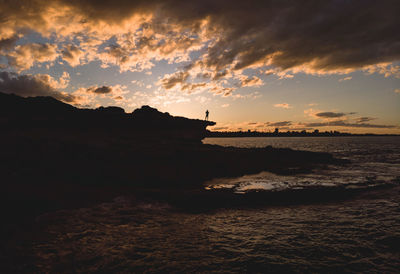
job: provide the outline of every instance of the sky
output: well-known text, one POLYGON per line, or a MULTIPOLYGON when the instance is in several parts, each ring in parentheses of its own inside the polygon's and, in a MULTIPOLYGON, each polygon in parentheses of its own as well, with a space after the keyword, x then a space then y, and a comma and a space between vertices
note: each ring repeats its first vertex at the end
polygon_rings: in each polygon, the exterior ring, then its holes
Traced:
POLYGON ((0 0, 0 92, 13 93, 22 96, 50 96, 78 107, 91 108, 102 106, 119 106, 130 112, 143 105, 149 105, 172 115, 203 119, 208 108, 210 119, 218 123, 211 130, 226 131, 239 130, 273 131, 277 126, 281 131, 294 130, 312 130, 360 133, 400 133, 400 30, 399 2, 395 0, 332 0, 288 1, 268 0, 263 1, 211 0, 147 0, 143 1, 123 0, 104 1, 100 0, 0 0))

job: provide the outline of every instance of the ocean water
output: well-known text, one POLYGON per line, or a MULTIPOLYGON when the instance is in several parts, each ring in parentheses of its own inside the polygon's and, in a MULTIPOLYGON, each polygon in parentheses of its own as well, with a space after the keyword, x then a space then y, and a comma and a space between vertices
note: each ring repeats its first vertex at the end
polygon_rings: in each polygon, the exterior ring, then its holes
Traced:
POLYGON ((207 188, 231 188, 237 193, 243 193, 253 190, 280 191, 290 189, 303 189, 319 187, 333 187, 337 186, 348 188, 368 188, 385 184, 398 184, 400 173, 400 137, 390 137, 367 136, 363 137, 286 137, 244 138, 206 138, 203 143, 225 146, 248 147, 264 147, 270 145, 274 147, 321 152, 327 152, 331 153, 338 158, 351 160, 351 164, 344 166, 333 166, 307 174, 300 174, 293 176, 279 176, 266 172, 254 175, 241 177, 234 179, 219 179, 206 182, 207 188))
POLYGON ((292 176, 279 176, 267 172, 235 178, 217 179, 204 183, 204 188, 211 192, 223 189, 241 197, 257 192, 279 193, 289 190, 304 190, 308 188, 339 188, 345 190, 362 189, 359 193, 347 199, 331 199, 327 202, 281 205, 244 206, 232 208, 222 207, 202 212, 186 212, 167 203, 154 201, 138 202, 126 196, 117 197, 111 202, 80 209, 59 211, 41 215, 36 220, 36 229, 41 232, 34 237, 24 241, 13 252, 17 253, 20 248, 24 257, 15 267, 16 272, 50 272, 61 273, 84 272, 118 273, 145 272, 172 272, 277 273, 306 272, 350 273, 368 272, 377 273, 398 273, 400 268, 400 137, 326 137, 309 138, 206 138, 204 143, 228 146, 253 147, 273 146, 333 153, 337 157, 350 159, 353 163, 347 166, 332 166, 309 173, 292 176))

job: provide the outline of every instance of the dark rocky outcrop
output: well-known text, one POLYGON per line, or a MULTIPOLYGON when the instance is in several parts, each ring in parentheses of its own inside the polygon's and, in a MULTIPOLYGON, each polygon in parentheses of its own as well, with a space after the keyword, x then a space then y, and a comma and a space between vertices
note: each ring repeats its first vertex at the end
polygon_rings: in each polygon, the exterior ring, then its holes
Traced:
POLYGON ((133 139, 157 140, 182 140, 196 142, 200 142, 206 135, 206 127, 216 123, 202 120, 189 119, 182 117, 174 117, 167 113, 163 113, 154 108, 147 106, 137 109, 132 113, 126 113, 122 108, 116 107, 100 107, 96 109, 80 109, 61 102, 51 97, 32 97, 24 98, 14 95, 0 93, 0 124, 3 129, 34 129, 53 130, 57 131, 61 130, 95 132, 98 134, 112 132, 115 134, 130 135, 133 139))

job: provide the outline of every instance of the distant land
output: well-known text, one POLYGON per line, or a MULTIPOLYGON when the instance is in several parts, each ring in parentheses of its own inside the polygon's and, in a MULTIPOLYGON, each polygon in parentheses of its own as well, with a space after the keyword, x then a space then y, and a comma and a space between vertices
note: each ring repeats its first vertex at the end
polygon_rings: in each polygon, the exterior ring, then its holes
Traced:
POLYGON ((276 128, 274 132, 269 132, 249 131, 251 130, 245 131, 208 131, 206 136, 209 137, 332 137, 355 136, 400 136, 399 134, 375 134, 371 133, 359 134, 345 133, 337 131, 323 131, 315 130, 311 132, 304 131, 288 131, 284 132, 278 131, 280 130, 276 128))

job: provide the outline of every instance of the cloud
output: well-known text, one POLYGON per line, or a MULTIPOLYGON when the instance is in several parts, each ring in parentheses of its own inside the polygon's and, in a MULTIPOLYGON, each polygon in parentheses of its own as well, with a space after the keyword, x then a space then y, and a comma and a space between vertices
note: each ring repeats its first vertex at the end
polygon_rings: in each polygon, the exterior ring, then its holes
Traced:
POLYGON ((89 87, 87 90, 87 92, 91 93, 100 94, 107 94, 112 92, 112 88, 108 86, 104 86, 100 87, 89 87))
POLYGON ((345 121, 341 120, 337 121, 335 121, 319 123, 305 123, 299 124, 308 127, 328 127, 326 126, 333 127, 342 127, 361 128, 378 128, 387 129, 398 128, 398 126, 392 125, 368 124, 370 123, 349 123, 345 121))
POLYGON ((104 104, 115 104, 130 108, 133 102, 129 99, 137 98, 135 94, 132 98, 125 98, 125 96, 129 91, 126 86, 117 85, 113 86, 103 86, 99 87, 95 86, 87 88, 81 88, 70 93, 59 90, 67 87, 69 82, 69 74, 64 71, 59 79, 55 79, 49 75, 45 74, 30 75, 28 74, 20 74, 4 71, 0 73, 0 92, 11 94, 15 94, 23 97, 46 96, 50 96, 58 100, 78 106, 94 106, 99 102, 98 99, 107 97, 107 101, 101 103, 104 104))
MULTIPOLYGON (((232 96, 233 92, 234 91, 237 89, 229 87, 225 87, 217 86, 217 85, 213 87, 209 90, 209 92, 214 94, 215 95, 220 95, 224 97, 227 97, 232 96)), ((244 96, 237 94, 235 98, 244 98, 244 96)))
POLYGON ((239 87, 245 87, 260 86, 264 84, 264 83, 261 79, 256 76, 249 77, 244 75, 241 75, 239 79, 240 79, 239 87))
MULTIPOLYGON (((204 52, 199 58, 205 67, 217 72, 259 67, 267 65, 284 71, 303 72, 315 74, 343 73, 400 60, 400 37, 395 35, 400 24, 397 1, 344 1, 332 0, 326 1, 310 0, 305 3, 301 1, 222 1, 195 0, 188 2, 173 0, 136 1, 116 0, 112 1, 44 0, 21 0, 17 6, 13 0, 3 0, 0 9, 5 18, 0 27, 0 39, 8 39, 29 29, 48 37, 56 33, 56 37, 69 39, 77 34, 104 41, 116 36, 116 44, 108 46, 98 58, 105 64, 114 64, 120 66, 122 70, 136 69, 141 70, 152 66, 152 60, 166 59, 170 62, 188 60, 191 51, 203 48, 204 52)), ((375 69, 375 71, 387 75, 396 74, 396 67, 375 69)))
POLYGON ((375 120, 378 118, 364 116, 360 117, 352 118, 350 115, 356 114, 356 112, 350 112, 346 113, 342 112, 324 112, 312 109, 308 109, 303 112, 311 117, 319 119, 323 119, 322 122, 306 122, 297 124, 300 126, 312 128, 325 127, 341 127, 357 129, 367 128, 384 129, 395 129, 400 128, 395 125, 375 124, 367 123, 370 121, 375 120))
POLYGON ((63 59, 69 63, 72 67, 74 67, 81 64, 81 59, 84 55, 84 52, 76 46, 72 45, 67 45, 62 51, 62 55, 63 59))
POLYGON ((376 73, 383 74, 386 78, 389 77, 393 76, 397 78, 400 78, 400 66, 391 64, 391 63, 386 62, 386 63, 377 64, 369 66, 367 66, 364 70, 368 73, 366 74, 371 74, 376 73))
POLYGON ((315 116, 322 118, 335 118, 342 117, 346 115, 345 113, 328 112, 319 112, 321 113, 316 113, 315 116))
POLYGON ((292 124, 292 122, 290 121, 283 121, 281 122, 267 122, 266 125, 270 127, 284 127, 291 126, 292 124))
POLYGON ((16 36, 14 36, 7 38, 0 39, 0 53, 3 52, 7 51, 12 49, 19 38, 19 37, 15 35, 16 36))
POLYGON ((184 84, 181 86, 181 90, 183 91, 187 90, 189 94, 193 92, 194 90, 208 86, 206 85, 208 84, 204 82, 202 83, 188 83, 184 84))
POLYGON ((127 99, 126 94, 130 92, 127 87, 123 85, 116 85, 112 86, 93 86, 85 88, 85 87, 80 88, 71 93, 73 95, 80 98, 79 102, 76 104, 82 105, 86 107, 94 107, 100 105, 117 105, 126 108, 131 108, 134 106, 138 106, 132 100, 138 98, 137 92, 128 98, 127 99))
POLYGON ((64 85, 62 78, 59 82, 55 80, 50 76, 45 74, 34 75, 23 75, 14 73, 6 72, 0 72, 0 92, 11 94, 15 94, 23 97, 40 96, 50 96, 62 101, 69 103, 77 103, 81 99, 77 96, 64 92, 58 91, 57 88, 64 85))
POLYGON ((345 77, 338 80, 340 82, 351 80, 352 78, 350 75, 349 77, 345 77))
POLYGON ((151 69, 154 65, 150 58, 145 58, 147 57, 136 52, 135 54, 135 49, 133 45, 127 46, 122 46, 119 44, 113 44, 106 47, 103 52, 102 52, 96 56, 103 62, 102 68, 104 68, 110 65, 115 65, 119 67, 121 72, 128 71, 142 71, 146 69, 151 69))
POLYGON ((278 104, 274 104, 274 107, 287 109, 292 108, 288 103, 282 103, 278 104))
MULTIPOLYGON (((392 63, 400 60, 400 37, 395 35, 400 24, 396 1, 341 1, 337 0, 286 1, 193 0, 188 2, 173 0, 128 1, 124 0, 104 1, 53 0, 20 0, 17 5, 12 0, 3 0, 0 7, 1 20, 0 29, 0 52, 6 57, 9 66, 19 72, 47 62, 51 63, 61 58, 71 66, 76 66, 93 61, 101 63, 102 67, 116 66, 120 71, 148 71, 159 61, 164 60, 169 64, 181 63, 183 70, 163 76, 157 85, 170 92, 179 89, 187 93, 197 93, 207 91, 212 94, 237 99, 258 97, 262 94, 240 94, 239 87, 258 87, 265 83, 257 76, 243 76, 245 69, 255 69, 266 74, 274 74, 280 78, 292 78, 295 73, 326 74, 344 74, 357 70, 363 70, 367 73, 379 73, 387 77, 400 77, 400 67, 392 63), (33 36, 36 43, 27 43, 33 36)), ((86 87, 73 93, 77 96, 104 96, 121 99, 126 89, 121 88, 118 92, 113 86, 111 91, 96 86, 89 94, 86 87)), ((56 91, 68 85, 69 77, 56 80, 43 76, 31 77, 42 83, 46 83, 56 91), (52 81, 58 82, 57 89, 52 81)), ((164 97, 158 101, 163 103, 188 101, 186 97, 175 94, 169 98, 164 97)), ((289 109, 290 104, 282 103, 274 106, 289 109)), ((343 82, 350 77, 343 77, 343 82)))
POLYGON ((229 130, 231 129, 227 126, 225 127, 212 127, 212 130, 215 131, 220 131, 229 130))
POLYGON ((135 84, 140 87, 144 87, 145 85, 146 84, 142 81, 138 80, 132 80, 131 83, 134 84, 135 84))
MULTIPOLYGON (((79 94, 83 94, 85 93, 94 96, 99 96, 102 98, 113 98, 119 100, 125 99, 123 95, 129 93, 129 91, 126 86, 120 85, 115 85, 113 86, 92 86, 88 88, 84 89, 80 89, 74 92, 75 93, 79 94)), ((93 100, 95 98, 92 98, 92 102, 93 100)))
POLYGON ((230 106, 230 104, 222 104, 221 106, 222 108, 226 108, 230 106))
MULTIPOLYGON (((223 80, 224 81, 198 82, 189 82, 189 78, 191 78, 191 72, 187 71, 178 71, 171 74, 167 74, 162 78, 158 81, 156 85, 160 86, 166 90, 173 91, 177 91, 179 90, 187 94, 199 93, 204 91, 225 97, 232 96, 237 87, 227 86, 226 87, 227 81, 223 80)), ((235 96, 244 97, 238 94, 237 93, 235 96)), ((189 68, 193 70, 193 67, 189 68)))
POLYGON ((64 71, 61 77, 60 77, 57 85, 56 88, 62 89, 66 88, 69 84, 70 78, 70 76, 68 72, 64 71))
POLYGON ((6 55, 9 65, 13 67, 18 71, 26 70, 32 67, 35 63, 50 62, 55 60, 58 56, 57 49, 57 45, 53 44, 43 43, 45 44, 37 43, 31 43, 29 44, 19 45, 15 47, 14 51, 11 52, 6 55))
MULTIPOLYGON (((250 130, 267 131, 272 129, 270 128, 279 128, 280 130, 299 131, 305 130, 309 131, 318 128, 322 128, 326 127, 328 131, 332 129, 329 128, 338 128, 341 130, 346 130, 342 128, 347 128, 353 131, 358 132, 363 131, 363 129, 396 129, 400 128, 399 126, 393 125, 363 123, 351 123, 344 120, 340 120, 338 121, 333 121, 313 123, 288 121, 270 122, 263 123, 257 122, 226 123, 219 123, 218 125, 221 129, 229 131, 245 130, 252 129, 250 130)), ((212 130, 217 130, 216 128, 212 128, 212 130)))
POLYGON ((355 119, 356 123, 363 123, 374 120, 377 118, 369 117, 360 117, 355 119))
MULTIPOLYGON (((398 44, 394 42, 390 31, 395 31, 398 20, 392 9, 395 2, 386 1, 380 2, 372 2, 354 1, 350 2, 328 1, 309 1, 305 4, 298 2, 279 2, 265 1, 261 4, 252 2, 232 1, 227 5, 223 0, 211 6, 210 11, 204 11, 210 18, 210 24, 223 30, 219 39, 209 50, 205 61, 208 66, 219 70, 232 64, 234 69, 241 69, 260 64, 269 64, 282 69, 296 69, 311 73, 346 72, 372 64, 399 59, 398 44), (372 53, 385 51, 383 55, 377 55, 372 53), (382 30, 389 31, 383 34, 382 30)), ((194 10, 200 9, 200 4, 194 3, 194 10)), ((178 7, 176 13, 180 12, 178 7)))
POLYGON ((275 69, 271 69, 261 70, 260 72, 266 75, 275 75, 279 77, 279 79, 290 79, 294 77, 294 75, 289 73, 288 71, 283 70, 279 68, 273 68, 275 69))
POLYGON ((168 74, 164 76, 161 80, 162 87, 166 89, 170 89, 174 87, 179 84, 182 85, 183 85, 189 76, 189 73, 187 72, 179 72, 172 74, 168 74))
POLYGON ((127 33, 115 34, 112 36, 116 41, 106 45, 96 57, 103 62, 103 68, 112 65, 119 66, 120 71, 141 71, 151 69, 156 61, 166 60, 170 63, 178 63, 190 60, 189 53, 194 50, 200 49, 201 45, 198 38, 195 38, 193 33, 189 30, 185 30, 177 27, 172 24, 164 23, 162 28, 156 33, 154 29, 151 29, 149 24, 143 22, 141 26, 138 26, 141 30, 128 31, 127 33))

